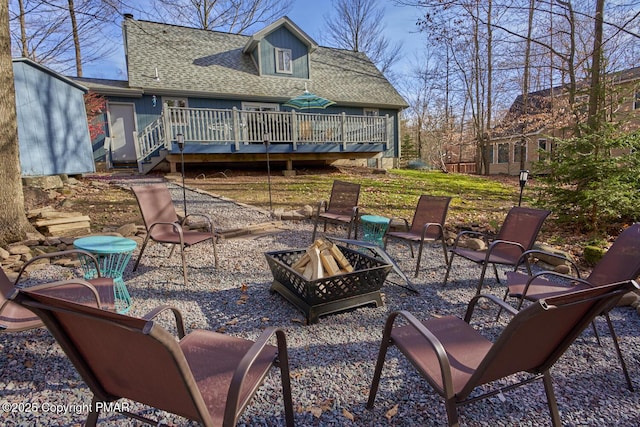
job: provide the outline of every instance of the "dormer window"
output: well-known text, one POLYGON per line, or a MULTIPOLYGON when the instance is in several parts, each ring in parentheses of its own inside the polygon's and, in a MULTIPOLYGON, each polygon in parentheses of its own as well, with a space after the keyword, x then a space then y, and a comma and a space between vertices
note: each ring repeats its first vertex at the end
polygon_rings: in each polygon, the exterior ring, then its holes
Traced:
POLYGON ((275 48, 275 54, 276 72, 281 73, 292 74, 292 53, 291 49, 275 48))

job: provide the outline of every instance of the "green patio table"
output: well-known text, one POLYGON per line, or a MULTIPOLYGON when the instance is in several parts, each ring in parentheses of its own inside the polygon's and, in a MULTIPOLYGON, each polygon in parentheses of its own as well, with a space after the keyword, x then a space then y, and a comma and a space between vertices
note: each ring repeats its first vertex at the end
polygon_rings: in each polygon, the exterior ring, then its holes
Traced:
MULTIPOLYGON (((92 253, 97 257, 102 275, 113 279, 114 283, 114 293, 116 309, 117 312, 123 314, 128 312, 131 306, 131 298, 127 288, 123 280, 123 273, 137 245, 134 240, 122 237, 113 236, 97 235, 76 239, 73 243, 75 247, 92 253)), ((97 277, 97 272, 91 263, 88 263, 81 259, 84 275, 86 279, 91 279, 97 277)))
POLYGON ((369 242, 374 243, 380 247, 384 247, 383 238, 389 226, 390 219, 379 215, 362 215, 359 219, 363 233, 363 240, 369 242))

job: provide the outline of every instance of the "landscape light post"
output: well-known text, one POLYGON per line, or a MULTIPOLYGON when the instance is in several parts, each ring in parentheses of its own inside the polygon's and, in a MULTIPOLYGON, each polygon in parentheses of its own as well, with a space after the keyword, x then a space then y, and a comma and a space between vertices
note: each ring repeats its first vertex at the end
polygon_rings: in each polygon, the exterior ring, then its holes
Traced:
POLYGON ((176 137, 178 147, 181 153, 181 174, 182 180, 183 202, 184 214, 186 219, 187 213, 186 195, 185 182, 184 156, 184 150, 185 144, 184 135, 180 132, 176 137))
POLYGON ((520 192, 518 206, 520 206, 522 200, 523 190, 527 182, 529 173, 529 170, 520 170, 519 175, 519 180, 520 192))
POLYGON ((263 137, 264 142, 265 146, 266 156, 267 165, 268 177, 268 183, 269 201, 270 211, 273 212, 272 203, 271 183, 270 178, 270 169, 269 148, 269 143, 270 135, 269 133, 265 133, 263 137))

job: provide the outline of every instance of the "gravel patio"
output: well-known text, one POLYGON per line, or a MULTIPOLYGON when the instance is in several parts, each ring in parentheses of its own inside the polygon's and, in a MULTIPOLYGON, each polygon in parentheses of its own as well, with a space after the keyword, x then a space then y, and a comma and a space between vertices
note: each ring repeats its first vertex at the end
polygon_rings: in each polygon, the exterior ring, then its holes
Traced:
MULTIPOLYGON (((160 245, 149 246, 136 272, 131 271, 133 260, 123 276, 134 302, 129 315, 140 316, 161 304, 173 305, 182 311, 187 329, 203 328, 255 340, 265 326, 281 326, 287 333, 296 426, 425 426, 446 424, 446 416, 442 400, 394 348, 388 356, 374 410, 365 407, 384 322, 390 311, 407 310, 422 318, 437 315, 464 315, 467 303, 474 294, 480 271, 475 265, 457 259, 447 288, 441 285, 446 268, 440 246, 426 247, 419 277, 413 280, 419 296, 392 282, 402 282, 393 272, 382 289, 384 305, 378 308, 364 307, 323 317, 316 324, 306 325, 302 314, 280 296, 269 292, 272 276, 263 254, 268 251, 307 247, 311 243, 312 223, 308 221, 290 221, 280 232, 263 236, 224 240, 218 246, 221 268, 215 271, 211 246, 204 245, 188 250, 189 285, 184 287, 178 254, 167 260, 168 250, 160 245)), ((0 419, 1 425, 81 425, 88 414, 81 407, 91 402, 91 393, 46 328, 14 334, 0 334, 0 397, 3 404, 0 419), (5 403, 39 403, 37 412, 7 411, 5 403)), ((592 329, 588 328, 552 369, 555 390, 563 424, 571 426, 640 426, 640 392, 631 392, 627 389, 604 319, 598 319, 597 324, 603 345, 598 347, 592 329)), ((541 381, 460 409, 461 425, 472 426, 551 425, 543 386, 541 381)), ((187 190, 188 211, 211 214, 218 228, 225 229, 271 221, 267 213, 217 198, 203 192, 187 190)), ((284 426, 279 377, 274 369, 245 413, 239 425, 254 426, 284 426)), ((611 314, 635 387, 640 389, 640 316, 631 307, 617 307, 611 314)), ((416 265, 406 246, 394 244, 387 250, 410 277, 416 265)), ((131 409, 160 419, 168 425, 192 425, 185 419, 131 403, 131 409)), ((496 331, 495 311, 479 310, 474 318, 489 334, 496 331)), ((138 425, 113 411, 102 415, 100 425, 138 425)), ((501 297, 504 289, 490 280, 487 290, 501 297)), ((182 188, 169 185, 177 205, 182 199, 182 188)), ((329 226, 328 234, 344 237, 345 229, 329 226)))

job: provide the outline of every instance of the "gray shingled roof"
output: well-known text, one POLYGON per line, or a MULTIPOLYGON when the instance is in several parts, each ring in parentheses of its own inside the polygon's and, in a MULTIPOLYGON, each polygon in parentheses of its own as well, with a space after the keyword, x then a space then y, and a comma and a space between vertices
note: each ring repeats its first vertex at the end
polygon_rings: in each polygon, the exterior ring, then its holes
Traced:
POLYGON ((363 106, 398 109, 407 107, 406 102, 370 60, 363 53, 320 47, 311 54, 311 76, 310 80, 288 77, 260 76, 251 56, 241 53, 250 36, 210 31, 130 19, 126 19, 124 23, 126 50, 128 62, 129 86, 142 88, 147 93, 154 91, 158 94, 176 94, 234 99, 283 102, 302 93, 306 82, 311 92, 332 100, 341 105, 363 106), (160 78, 156 80, 156 69, 160 78))

